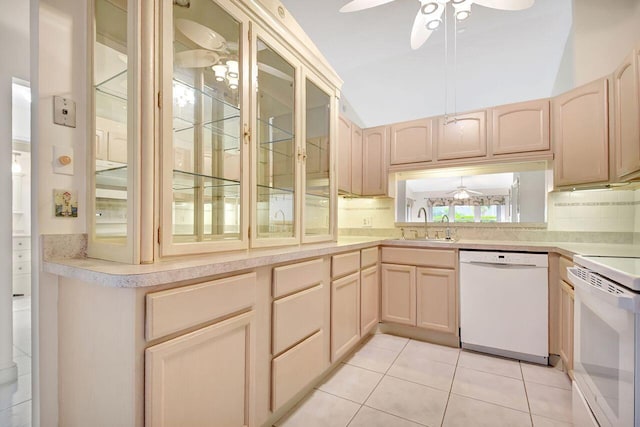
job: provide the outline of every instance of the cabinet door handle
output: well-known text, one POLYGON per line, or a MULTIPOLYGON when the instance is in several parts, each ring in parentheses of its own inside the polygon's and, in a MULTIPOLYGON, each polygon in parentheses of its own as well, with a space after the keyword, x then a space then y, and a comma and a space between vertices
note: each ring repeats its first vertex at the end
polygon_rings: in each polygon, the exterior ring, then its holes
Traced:
POLYGON ((244 134, 243 132, 244 139, 244 143, 247 144, 248 144, 251 136, 251 131, 248 125, 245 122, 244 127, 244 134))

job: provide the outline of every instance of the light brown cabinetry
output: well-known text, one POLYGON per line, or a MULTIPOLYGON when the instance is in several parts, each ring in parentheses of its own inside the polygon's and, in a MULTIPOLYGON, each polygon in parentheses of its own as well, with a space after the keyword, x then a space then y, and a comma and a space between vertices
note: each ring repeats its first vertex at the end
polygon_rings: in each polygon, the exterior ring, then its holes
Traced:
POLYGON ((552 102, 552 133, 554 141, 555 158, 554 173, 554 185, 559 187, 604 182, 609 181, 609 139, 608 116, 608 79, 600 79, 554 98, 552 102))
POLYGON ((362 147, 362 129, 345 117, 339 115, 338 138, 338 191, 344 193, 362 195, 363 164, 362 147))
POLYGON ((491 140, 492 154, 497 155, 504 155, 550 150, 550 104, 548 99, 539 100, 499 106, 491 109, 491 117, 492 121, 491 140))
POLYGON ((379 295, 380 291, 379 284, 378 255, 378 248, 374 247, 361 250, 361 282, 360 313, 361 317, 360 324, 360 336, 364 336, 373 330, 378 323, 379 319, 379 295))
POLYGON ((226 319, 189 333, 152 346, 145 350, 145 422, 146 426, 201 425, 203 420, 216 425, 234 425, 245 426, 251 423, 251 404, 253 400, 252 375, 255 365, 254 322, 255 286, 256 276, 252 273, 170 290, 150 293, 146 296, 147 312, 147 339, 160 338, 215 319, 226 319), (224 318, 240 311, 245 311, 229 318, 224 318), (232 287, 239 292, 230 293, 232 287), (223 300, 230 296, 232 300, 223 300))
POLYGON ((561 293, 560 302, 560 349, 559 353, 566 371, 573 377, 573 360, 574 312, 574 288, 568 283, 562 280, 560 282, 561 293))
POLYGON ((363 171, 364 167, 363 162, 363 130, 358 126, 352 123, 351 130, 351 156, 352 160, 351 165, 351 193, 357 195, 363 194, 363 171))
POLYGON ((408 325, 450 334, 457 334, 458 326, 456 254, 455 250, 444 250, 401 248, 382 248, 381 286, 382 290, 382 320, 390 322, 408 325))
POLYGON ((487 152, 486 111, 480 111, 457 115, 455 118, 449 117, 447 122, 447 117, 443 116, 438 118, 437 159, 442 160, 460 159, 485 156, 487 152))
POLYGON ((332 256, 331 310, 331 362, 335 361, 347 353, 360 338, 360 294, 361 290, 360 281, 360 251, 332 256))
POLYGON ((638 73, 638 57, 635 49, 625 58, 623 62, 613 74, 614 129, 616 178, 620 179, 627 178, 636 172, 640 171, 640 112, 639 89, 640 77, 638 73))
POLYGON ((393 124, 390 130, 390 164, 393 165, 424 162, 428 162, 432 160, 432 142, 433 138, 432 134, 433 128, 431 119, 420 119, 418 120, 393 124))
POLYGON ((362 173, 363 178, 362 189, 362 195, 367 196, 387 195, 387 156, 389 133, 389 128, 385 126, 370 128, 363 130, 362 149, 363 168, 362 173))

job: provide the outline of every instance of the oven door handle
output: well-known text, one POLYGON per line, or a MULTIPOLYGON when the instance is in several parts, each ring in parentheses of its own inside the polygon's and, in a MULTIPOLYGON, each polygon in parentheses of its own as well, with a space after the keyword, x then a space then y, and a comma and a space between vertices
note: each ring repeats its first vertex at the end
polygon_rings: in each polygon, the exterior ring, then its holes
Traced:
MULTIPOLYGON (((632 295, 624 291, 621 293, 614 293, 597 286, 593 285, 581 278, 575 273, 579 269, 576 267, 568 267, 567 271, 570 282, 577 288, 589 293, 598 298, 612 305, 625 310, 637 313, 640 312, 640 296, 632 295)), ((614 285, 614 289, 618 289, 618 287, 614 285)), ((603 279, 606 283, 610 281, 603 279)))

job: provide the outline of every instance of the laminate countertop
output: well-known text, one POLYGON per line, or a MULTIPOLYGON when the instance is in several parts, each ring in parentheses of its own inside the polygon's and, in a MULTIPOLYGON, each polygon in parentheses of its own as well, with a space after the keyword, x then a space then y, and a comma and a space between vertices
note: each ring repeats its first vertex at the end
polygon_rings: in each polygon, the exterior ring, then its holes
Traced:
POLYGON ((222 254, 211 254, 168 258, 152 264, 138 265, 125 264, 89 258, 51 258, 43 261, 43 270, 48 273, 111 287, 130 288, 153 286, 190 280, 268 266, 377 246, 405 246, 421 248, 446 248, 480 250, 493 250, 549 253, 554 252, 570 258, 575 255, 618 256, 640 257, 640 245, 560 242, 464 240, 448 243, 419 240, 384 239, 379 237, 362 237, 351 236, 339 238, 336 242, 290 247, 239 251, 222 254))

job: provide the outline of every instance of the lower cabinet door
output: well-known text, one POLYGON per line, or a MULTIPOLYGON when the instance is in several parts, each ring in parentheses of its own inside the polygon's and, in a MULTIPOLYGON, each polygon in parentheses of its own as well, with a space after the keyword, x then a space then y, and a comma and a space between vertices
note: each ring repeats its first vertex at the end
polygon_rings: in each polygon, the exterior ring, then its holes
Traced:
POLYGON ((423 328, 446 333, 457 333, 457 309, 456 280, 455 271, 451 270, 430 268, 417 268, 416 280, 417 292, 417 326, 423 328))
POLYGON ((250 373, 254 364, 254 349, 251 338, 255 313, 251 311, 146 349, 145 354, 145 423, 146 427, 201 426, 226 426, 233 427, 250 425, 250 373))
POLYGON ((388 264, 382 264, 381 272, 382 300, 382 307, 381 314, 382 320, 397 323, 416 326, 416 266, 388 264))
POLYGON ((561 308, 560 331, 560 355, 566 369, 570 373, 573 369, 573 339, 574 295, 574 290, 570 285, 563 281, 560 282, 561 292, 561 299, 560 304, 561 308))
POLYGON ((360 271, 332 282, 331 293, 331 360, 332 362, 344 355, 360 339, 360 271))
POLYGON ((379 321, 379 280, 378 267, 375 265, 361 271, 361 315, 360 328, 361 336, 365 335, 373 329, 379 321))

